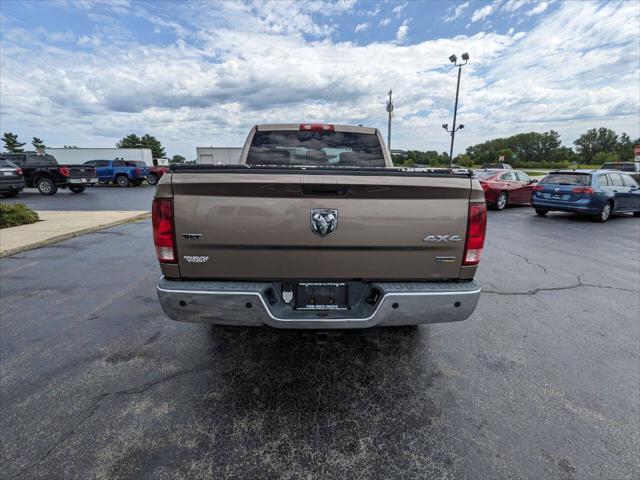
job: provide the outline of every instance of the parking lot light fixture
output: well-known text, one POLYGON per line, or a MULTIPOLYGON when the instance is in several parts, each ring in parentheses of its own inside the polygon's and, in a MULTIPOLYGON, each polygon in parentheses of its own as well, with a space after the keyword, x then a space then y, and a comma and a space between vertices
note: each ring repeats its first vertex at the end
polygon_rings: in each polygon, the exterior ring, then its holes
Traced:
POLYGON ((450 149, 449 156, 449 168, 453 167, 452 166, 453 158, 453 150, 455 135, 456 131, 465 128, 462 124, 456 128, 457 111, 459 95, 459 91, 461 75, 461 68, 467 63, 470 57, 467 51, 461 55, 463 63, 457 63, 457 56, 454 54, 449 57, 450 62, 454 64, 455 67, 458 67, 458 73, 454 112, 453 124, 450 131, 447 124, 443 124, 442 126, 446 131, 450 133, 451 137, 450 149))

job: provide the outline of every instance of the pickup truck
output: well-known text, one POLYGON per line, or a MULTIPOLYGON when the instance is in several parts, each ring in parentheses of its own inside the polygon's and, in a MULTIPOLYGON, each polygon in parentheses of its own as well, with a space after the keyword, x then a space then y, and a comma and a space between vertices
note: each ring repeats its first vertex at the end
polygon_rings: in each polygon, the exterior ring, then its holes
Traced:
POLYGON ((94 168, 80 165, 59 165, 54 156, 47 154, 42 154, 34 152, 22 152, 20 153, 2 153, 0 156, 9 160, 22 170, 26 186, 31 188, 35 187, 43 195, 54 195, 59 188, 68 189, 73 193, 85 192, 86 186, 99 182, 94 168))
POLYGON ((174 320, 214 324, 319 329, 409 325, 465 320, 473 313, 480 295, 480 287, 474 278, 484 243, 486 224, 486 207, 482 187, 468 174, 455 174, 446 168, 420 172, 394 167, 379 130, 370 127, 323 124, 278 124, 253 126, 246 141, 238 165, 171 165, 171 171, 159 181, 152 209, 154 244, 163 275, 156 290, 165 313, 174 320))
POLYGON ((91 160, 84 163, 85 166, 90 166, 95 167, 100 182, 105 184, 114 183, 121 187, 127 187, 130 185, 139 186, 145 179, 145 172, 133 162, 121 160, 91 160))

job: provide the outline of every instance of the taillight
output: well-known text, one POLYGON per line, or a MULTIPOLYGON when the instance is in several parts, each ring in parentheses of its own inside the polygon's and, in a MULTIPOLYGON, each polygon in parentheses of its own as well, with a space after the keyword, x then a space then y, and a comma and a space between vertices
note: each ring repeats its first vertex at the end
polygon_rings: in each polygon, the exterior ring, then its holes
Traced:
POLYGON ((487 191, 490 188, 488 183, 484 182, 480 182, 481 186, 483 190, 483 191, 487 191))
POLYGON ((536 191, 542 191, 546 188, 542 185, 538 185, 536 186, 535 186, 533 190, 536 191))
POLYGON ((466 241, 463 265, 476 265, 479 263, 485 240, 487 216, 486 204, 482 203, 471 203, 469 207, 468 223, 466 241))
POLYGON ((592 187, 588 186, 589 187, 574 187, 571 192, 573 193, 582 194, 593 194, 593 190, 592 187))
POLYGON ((21 168, 16 168, 15 170, 16 174, 21 175, 23 174, 23 172, 21 168))
POLYGON ((69 167, 67 167, 61 166, 63 167, 59 167, 58 170, 61 175, 65 177, 69 177, 70 175, 70 171, 69 167))
POLYGON ((154 199, 152 207, 152 219, 154 243, 159 261, 165 263, 177 263, 177 256, 175 250, 175 240, 173 220, 173 203, 172 199, 154 199))
POLYGON ((320 131, 333 132, 335 127, 331 124, 301 124, 300 126, 300 130, 309 131, 320 131))
POLYGON ((138 176, 140 175, 141 171, 141 169, 140 168, 136 168, 135 171, 135 175, 138 176))

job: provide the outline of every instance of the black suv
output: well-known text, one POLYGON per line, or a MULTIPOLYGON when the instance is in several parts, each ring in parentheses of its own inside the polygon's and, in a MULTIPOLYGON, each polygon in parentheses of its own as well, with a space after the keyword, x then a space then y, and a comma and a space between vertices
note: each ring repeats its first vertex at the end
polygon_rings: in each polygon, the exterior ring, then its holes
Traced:
POLYGON ((22 153, 1 153, 0 157, 9 160, 21 168, 24 178, 27 187, 35 187, 42 195, 54 195, 59 188, 65 189, 69 188, 72 193, 80 193, 84 191, 87 185, 92 185, 98 182, 95 167, 80 165, 59 165, 55 158, 51 155, 32 152, 24 152, 22 153))
POLYGON ((5 197, 15 197, 24 188, 25 184, 24 178, 21 169, 10 161, 0 157, 0 193, 5 197))

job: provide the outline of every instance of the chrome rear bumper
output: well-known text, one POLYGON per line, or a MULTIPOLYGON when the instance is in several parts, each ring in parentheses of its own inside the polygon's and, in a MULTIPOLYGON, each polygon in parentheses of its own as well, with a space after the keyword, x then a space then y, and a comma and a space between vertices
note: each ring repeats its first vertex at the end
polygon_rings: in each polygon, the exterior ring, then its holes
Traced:
POLYGON ((375 288, 382 294, 374 305, 358 309, 361 315, 354 316, 353 310, 329 311, 297 311, 288 307, 279 299, 269 302, 266 292, 276 284, 266 282, 173 281, 162 278, 157 288, 159 299, 165 313, 173 320, 200 323, 245 326, 267 325, 278 328, 307 329, 331 329, 364 328, 376 326, 393 326, 460 321, 467 319, 474 312, 481 290, 475 281, 465 283, 445 282, 372 283, 371 287, 375 288))

